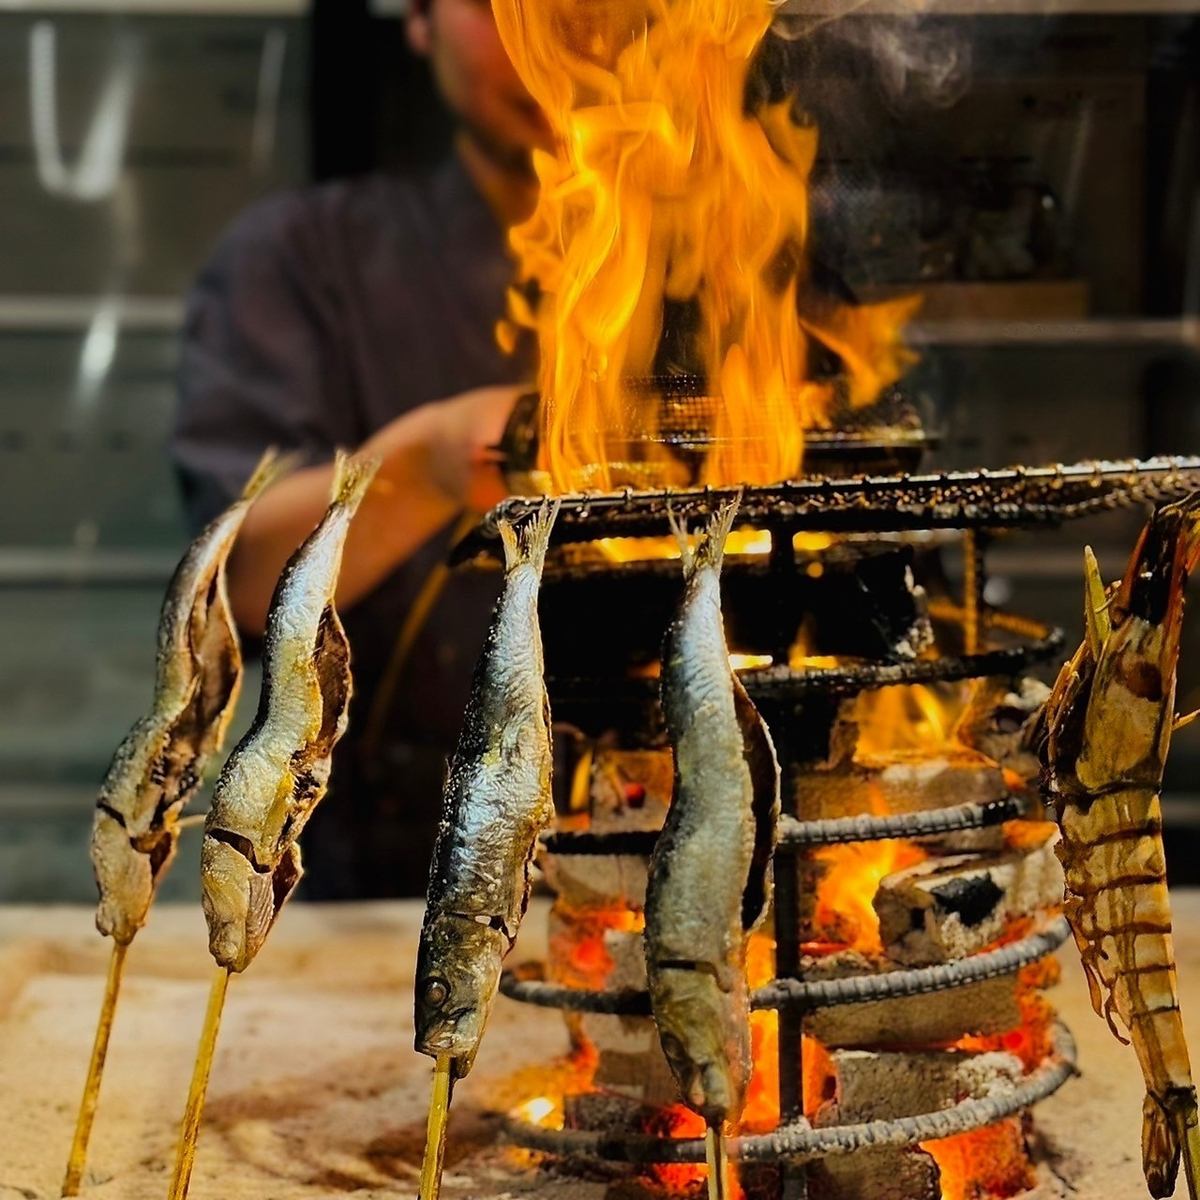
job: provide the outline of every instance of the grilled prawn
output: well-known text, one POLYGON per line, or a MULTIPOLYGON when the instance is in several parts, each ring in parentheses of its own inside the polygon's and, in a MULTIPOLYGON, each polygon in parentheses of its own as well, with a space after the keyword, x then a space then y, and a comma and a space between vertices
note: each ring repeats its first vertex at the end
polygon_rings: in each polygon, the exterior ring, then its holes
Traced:
POLYGON ((536 839, 552 820, 550 720, 538 616, 538 597, 546 552, 558 507, 546 503, 519 532, 503 521, 500 526, 506 557, 505 582, 475 674, 466 717, 450 766, 437 842, 434 850, 416 974, 416 1050, 440 1059, 452 1058, 455 1077, 465 1076, 472 1067, 497 990, 502 960, 513 945, 527 905, 536 839))
POLYGON ((346 728, 351 688, 349 644, 333 603, 344 545, 351 523, 376 471, 377 463, 338 457, 333 500, 322 521, 285 566, 270 607, 264 646, 264 684, 258 712, 250 730, 232 754, 217 780, 202 849, 202 901, 208 923, 211 953, 220 966, 239 973, 252 961, 303 874, 298 836, 327 789, 332 751, 346 728))
POLYGON ((645 949, 650 998, 663 1050, 686 1103, 715 1129, 740 1117, 749 1073, 750 1054, 745 955, 746 936, 763 916, 769 900, 769 871, 779 811, 779 771, 768 729, 731 669, 722 624, 720 577, 725 542, 736 512, 736 502, 718 511, 693 552, 682 529, 675 527, 683 549, 684 597, 666 639, 662 670, 662 696, 669 736, 674 751, 676 780, 671 806, 651 862, 646 902, 645 949))
POLYGON ((1086 639, 1060 674, 1039 722, 1043 791, 1055 809, 1062 836, 1058 851, 1066 876, 1066 913, 1081 955, 1094 1007, 1121 1041, 1132 1041, 1146 1082, 1142 1137, 1143 1167, 1151 1195, 1162 1198, 1173 1192, 1182 1147, 1189 1155, 1189 1176, 1195 1172, 1196 1098, 1180 1010, 1163 845, 1160 789, 1173 726, 1177 663, 1186 579, 1200 552, 1200 494, 1158 510, 1144 530, 1122 581, 1107 593, 1090 550, 1086 559, 1086 639))
POLYGON ((266 453, 239 498, 194 541, 176 569, 163 602, 158 632, 155 688, 152 709, 138 721, 120 745, 100 789, 91 836, 91 857, 100 895, 96 919, 100 932, 127 946, 145 922, 158 887, 177 851, 180 815, 198 787, 207 761, 222 745, 242 681, 242 653, 226 593, 225 564, 251 504, 282 471, 274 452, 266 453))

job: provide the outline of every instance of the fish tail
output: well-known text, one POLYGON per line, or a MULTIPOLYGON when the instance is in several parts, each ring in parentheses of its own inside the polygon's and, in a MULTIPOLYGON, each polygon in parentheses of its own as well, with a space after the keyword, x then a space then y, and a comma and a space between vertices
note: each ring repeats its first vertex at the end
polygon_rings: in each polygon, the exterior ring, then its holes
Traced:
POLYGON ((1180 1160, 1181 1148, 1177 1129, 1167 1106, 1155 1096, 1147 1093, 1143 1106, 1142 1151, 1144 1173, 1150 1193, 1155 1198, 1167 1197, 1173 1194, 1180 1160))
POLYGON ((690 577, 693 571, 694 552, 689 535, 686 520, 679 518, 668 502, 667 513, 669 526, 680 548, 681 558, 685 577, 690 577))
POLYGON ((292 470, 298 461, 299 455, 295 453, 281 454, 277 446, 270 446, 265 450, 243 488, 240 499, 245 502, 252 502, 276 481, 292 470))
POLYGON ((506 573, 521 565, 531 565, 540 576, 543 569, 551 533, 562 502, 546 499, 519 530, 507 519, 498 520, 498 528, 504 547, 506 573))
POLYGON ((379 460, 374 458, 360 458, 339 449, 336 456, 332 490, 332 503, 350 511, 351 515, 356 511, 379 468, 379 460))
POLYGON ((735 498, 720 508, 712 515, 695 551, 689 575, 705 567, 709 567, 719 572, 722 566, 726 542, 739 508, 742 494, 740 490, 735 498))

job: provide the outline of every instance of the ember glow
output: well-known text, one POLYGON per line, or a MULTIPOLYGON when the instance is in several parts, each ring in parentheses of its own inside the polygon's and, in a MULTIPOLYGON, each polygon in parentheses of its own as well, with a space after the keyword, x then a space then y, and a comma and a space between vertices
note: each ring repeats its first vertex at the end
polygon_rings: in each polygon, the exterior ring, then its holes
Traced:
POLYGON ((854 716, 859 732, 857 750, 858 756, 876 756, 913 751, 930 754, 944 750, 951 741, 955 722, 966 702, 965 692, 957 685, 938 691, 923 685, 901 685, 862 693, 857 700, 854 716))
POLYGON ((532 1124, 550 1128, 562 1128, 562 1116, 561 1103, 547 1096, 539 1096, 519 1105, 514 1111, 514 1115, 532 1124))
POLYGON ((824 869, 818 888, 813 923, 820 944, 809 949, 849 949, 868 955, 882 955, 879 918, 872 903, 880 884, 888 875, 924 860, 925 854, 919 847, 908 841, 893 839, 831 846, 817 851, 815 857, 824 869))
MULTIPOLYGON (((768 1132, 778 1127, 780 1119, 779 1090, 779 1030, 778 1013, 773 1010, 758 1010, 750 1013, 752 1068, 742 1120, 742 1130, 747 1133, 768 1132)), ((775 976, 775 943, 770 933, 756 932, 748 938, 746 960, 747 984, 751 990, 767 985, 775 976)))
POLYGON ((1036 1185, 1036 1176, 1028 1159, 1019 1120, 1010 1120, 948 1139, 921 1143, 921 1148, 932 1156, 938 1165, 942 1200, 977 1200, 981 1197, 1015 1197, 1036 1185))
MULTIPOLYGON (((588 544, 588 548, 599 551, 608 562, 623 562, 663 560, 680 560, 681 548, 676 537, 626 537, 622 538, 602 538, 588 544)), ((772 548, 772 536, 769 530, 731 530, 726 540, 725 557, 746 556, 767 556, 772 548)))
POLYGON ((659 397, 633 385, 654 375, 666 301, 693 308, 694 344, 689 350, 713 397, 703 418, 708 452, 697 474, 705 483, 771 482, 793 475, 801 464, 805 428, 827 425, 836 390, 832 381, 813 379, 809 361, 816 345, 834 352, 843 364, 845 400, 854 407, 870 403, 912 360, 899 342, 899 328, 916 306, 910 299, 856 308, 817 294, 808 277, 809 185, 818 132, 784 102, 746 112, 746 81, 752 59, 772 23, 773 5, 763 0, 493 0, 497 23, 509 56, 555 132, 558 153, 534 155, 541 193, 535 214, 511 235, 520 275, 510 306, 512 321, 536 331, 540 349, 541 467, 554 491, 683 481, 689 469, 662 445, 659 397))
MULTIPOLYGON (((823 866, 814 913, 814 929, 821 949, 851 949, 870 956, 882 954, 878 917, 872 903, 880 885, 888 875, 921 862, 927 855, 918 845, 906 840, 883 840, 830 846, 817 852, 815 858, 823 866)), ((952 745, 954 723, 965 701, 962 689, 951 689, 942 694, 922 685, 904 685, 862 692, 855 703, 853 719, 859 730, 855 758, 864 761, 892 756, 933 755, 952 745)), ((874 786, 868 784, 869 812, 878 816, 887 814, 887 803, 874 786)))

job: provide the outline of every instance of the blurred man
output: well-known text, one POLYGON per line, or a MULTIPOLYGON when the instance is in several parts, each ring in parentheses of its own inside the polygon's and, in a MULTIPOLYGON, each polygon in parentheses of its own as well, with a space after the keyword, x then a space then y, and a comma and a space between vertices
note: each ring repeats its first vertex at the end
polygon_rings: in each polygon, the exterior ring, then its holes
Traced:
POLYGON ((268 493, 247 520, 229 569, 231 602, 243 631, 261 634, 279 570, 326 509, 334 448, 355 446, 383 463, 349 537, 337 599, 352 643, 356 692, 350 734, 339 750, 331 796, 318 810, 306 839, 307 896, 318 898, 422 894, 447 754, 455 739, 496 583, 490 578, 454 578, 425 624, 392 688, 380 686, 412 602, 447 549, 450 528, 465 509, 483 510, 504 496, 502 482, 486 451, 499 439, 521 381, 531 378, 529 356, 506 357, 492 336, 511 274, 504 230, 531 212, 536 196, 530 151, 551 144, 548 127, 507 60, 486 0, 418 0, 407 21, 410 45, 427 59, 457 126, 453 154, 434 171, 402 177, 378 175, 272 198, 244 215, 227 234, 190 295, 173 447, 191 520, 198 527, 231 502, 267 444, 301 452, 304 467, 268 493))

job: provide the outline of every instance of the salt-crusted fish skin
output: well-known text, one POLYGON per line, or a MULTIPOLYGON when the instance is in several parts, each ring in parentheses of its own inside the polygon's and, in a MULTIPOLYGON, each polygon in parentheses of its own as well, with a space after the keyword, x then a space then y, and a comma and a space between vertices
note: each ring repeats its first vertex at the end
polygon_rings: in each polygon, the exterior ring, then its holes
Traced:
POLYGON ((432 1056, 452 1056, 456 1077, 467 1075, 474 1061, 498 987, 502 959, 513 945, 528 902, 531 869, 538 837, 553 819, 551 730, 537 604, 545 558, 558 507, 547 500, 519 532, 506 522, 499 524, 506 555, 505 581, 474 676, 470 701, 452 760, 443 798, 443 812, 433 856, 417 965, 415 1002, 416 1050, 432 1056))
POLYGON ((233 752, 216 782, 201 853, 202 901, 209 928, 210 951, 219 965, 239 973, 254 959, 303 873, 298 838, 327 788, 333 750, 346 728, 352 687, 349 644, 334 604, 344 545, 354 518, 379 464, 339 455, 335 472, 334 499, 320 523, 284 567, 270 607, 263 651, 264 680, 259 708, 251 728, 233 752))
POLYGON ((117 750, 99 792, 91 837, 91 858, 100 895, 96 918, 98 930, 121 944, 130 943, 147 918, 158 887, 175 856, 179 835, 178 819, 199 786, 207 762, 220 749, 235 708, 242 681, 242 654, 227 595, 225 565, 251 505, 289 466, 273 450, 265 453, 238 499, 194 540, 175 570, 164 599, 158 628, 154 696, 150 711, 138 720, 117 750))
POLYGON ((741 1116, 750 1067, 749 1003, 745 972, 746 937, 766 912, 779 809, 779 770, 767 727, 730 667, 721 613, 720 577, 725 541, 737 511, 735 502, 718 511, 693 552, 682 530, 677 530, 684 552, 685 594, 666 638, 662 672, 662 697, 669 737, 674 751, 676 781, 671 806, 651 862, 646 903, 645 949, 650 998, 662 1046, 685 1102, 716 1128, 741 1116))

